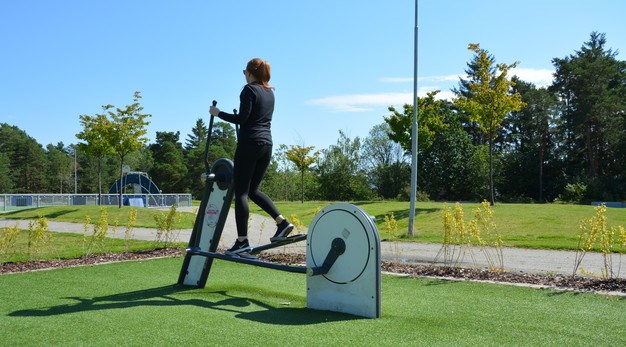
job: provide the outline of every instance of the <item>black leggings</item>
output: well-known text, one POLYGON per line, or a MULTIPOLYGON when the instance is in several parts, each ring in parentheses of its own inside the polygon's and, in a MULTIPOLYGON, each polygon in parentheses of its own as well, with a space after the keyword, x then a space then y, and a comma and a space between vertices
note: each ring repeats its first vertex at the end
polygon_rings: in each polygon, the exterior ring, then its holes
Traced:
POLYGON ((234 181, 235 217, 238 237, 247 237, 249 213, 248 198, 260 207, 274 219, 280 215, 272 200, 265 194, 259 190, 259 186, 270 163, 272 150, 272 144, 239 143, 237 147, 234 159, 234 181))

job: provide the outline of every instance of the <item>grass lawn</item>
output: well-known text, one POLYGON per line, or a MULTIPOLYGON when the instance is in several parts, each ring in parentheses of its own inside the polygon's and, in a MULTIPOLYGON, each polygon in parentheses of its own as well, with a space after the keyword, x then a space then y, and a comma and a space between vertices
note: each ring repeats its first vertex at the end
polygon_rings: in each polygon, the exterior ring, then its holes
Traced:
MULTIPOLYGON (((578 244, 579 228, 580 221, 595 216, 595 206, 556 204, 509 204, 499 203, 492 207, 497 230, 502 234, 504 246, 549 249, 576 249, 578 244)), ((411 239, 406 236, 408 227, 409 209, 409 202, 379 201, 370 202, 353 202, 369 214, 376 217, 376 222, 381 240, 394 240, 443 243, 443 233, 442 210, 446 203, 436 202, 420 202, 416 203, 415 236, 411 239), (390 230, 385 225, 385 217, 392 214, 397 222, 397 230, 390 230)), ((289 218, 294 215, 307 227, 320 209, 330 204, 330 202, 278 202, 277 206, 283 215, 289 218)), ((626 227, 626 209, 608 208, 606 214, 609 225, 626 227)), ((473 211, 481 205, 477 203, 462 203, 466 222, 473 218, 473 211)), ((251 212, 264 214, 256 205, 251 204, 251 212)), ((449 208, 454 209, 454 203, 448 203, 449 208)))
MULTIPOLYGON (((124 227, 127 223, 129 212, 132 208, 138 211, 134 227, 156 228, 155 216, 168 214, 168 211, 160 210, 149 208, 131 207, 125 206, 121 208, 114 206, 54 206, 52 207, 46 207, 27 209, 1 213, 0 218, 7 219, 35 219, 41 216, 53 221, 79 223, 84 224, 88 216, 92 224, 99 220, 102 208, 106 209, 108 217, 109 225, 113 226, 117 220, 119 226, 124 227)), ((179 212, 174 225, 175 229, 191 229, 195 220, 195 213, 183 212, 179 212)))
MULTIPOLYGON (((595 216, 595 206, 555 204, 505 204, 501 203, 492 207, 497 230, 502 235, 504 246, 549 249, 576 249, 578 245, 579 225, 580 221, 595 216)), ((446 204, 439 202, 420 202, 416 204, 415 236, 411 238, 407 237, 409 210, 409 202, 381 201, 353 202, 375 218, 381 240, 396 240, 416 242, 443 243, 443 231, 442 210, 446 204), (398 227, 392 230, 385 225, 385 217, 393 215, 398 227)), ((15 219, 36 218, 41 215, 51 220, 84 223, 88 215, 93 224, 99 219, 100 208, 96 206, 60 206, 17 211, 0 214, 0 218, 11 218, 15 219)), ((276 204, 282 214, 300 226, 308 227, 319 210, 333 202, 314 201, 305 203, 295 202, 277 202, 276 204)), ((156 227, 155 216, 166 214, 166 211, 143 208, 138 208, 136 227, 156 227)), ((113 206, 106 207, 110 226, 117 220, 122 230, 126 223, 129 207, 120 208, 113 206)), ((608 208, 606 214, 609 226, 626 226, 626 209, 608 208)), ((195 218, 195 213, 181 212, 173 228, 180 229, 191 229, 195 218)), ((476 203, 462 203, 466 222, 473 218, 473 211, 480 205, 476 203)), ((254 204, 250 204, 251 212, 267 216, 254 204)), ((446 205, 453 209, 455 204, 450 203, 446 205)), ((616 242, 619 235, 615 235, 616 242)))
MULTIPOLYGON (((31 249, 29 252, 28 241, 28 231, 21 231, 14 245, 10 250, 6 249, 0 248, 0 262, 17 262, 33 260, 68 259, 77 258, 89 254, 96 254, 108 252, 140 251, 163 247, 163 244, 152 241, 130 239, 112 238, 105 238, 101 243, 91 237, 86 238, 82 235, 71 233, 54 232, 49 234, 50 238, 46 242, 40 249, 31 249)), ((168 245, 171 247, 185 247, 186 243, 176 243, 168 245)))
POLYGON ((383 276, 382 293, 382 319, 365 319, 343 314, 306 309, 305 279, 303 275, 275 271, 220 261, 215 262, 206 288, 199 289, 174 286, 182 261, 181 257, 164 259, 5 275, 0 276, 0 345, 21 346, 54 345, 72 346, 83 345, 109 346, 130 345, 293 346, 342 346, 523 345, 578 345, 613 346, 626 345, 625 299, 598 295, 561 292, 503 285, 383 276))

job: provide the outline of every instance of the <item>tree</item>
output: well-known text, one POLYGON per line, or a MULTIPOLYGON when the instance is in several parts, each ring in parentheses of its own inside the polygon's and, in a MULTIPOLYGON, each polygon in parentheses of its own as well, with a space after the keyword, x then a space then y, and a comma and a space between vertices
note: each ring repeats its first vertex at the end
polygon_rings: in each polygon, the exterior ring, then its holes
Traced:
MULTIPOLYGON (((436 134, 444 129, 443 116, 449 107, 449 103, 444 100, 434 100, 439 91, 438 91, 429 92, 425 98, 418 98, 418 148, 423 149, 427 148, 432 142, 436 134)), ((385 122, 389 125, 389 138, 394 141, 400 144, 407 153, 411 154, 411 141, 413 114, 413 105, 404 104, 402 114, 391 105, 388 109, 392 114, 384 118, 385 122)))
MULTIPOLYGON (((204 185, 201 179, 202 172, 205 172, 205 155, 208 131, 202 119, 198 119, 191 133, 186 140, 184 151, 185 162, 187 169, 187 174, 185 186, 189 188, 192 194, 195 198, 201 198, 204 189, 204 185)), ((236 141, 233 127, 229 123, 223 122, 215 122, 213 125, 208 156, 209 163, 213 162, 219 158, 233 158, 236 147, 236 141)))
MULTIPOLYGON (((298 181, 299 175, 295 166, 287 157, 288 146, 284 144, 280 144, 274 149, 270 164, 261 183, 261 190, 275 200, 290 201, 301 200, 301 194, 302 190, 298 181)), ((304 189, 305 199, 319 199, 318 189, 316 177, 311 171, 305 172, 304 181, 304 189)))
MULTIPOLYGON (((519 111, 510 112, 505 118, 503 123, 504 133, 502 137, 504 143, 505 159, 506 163, 504 167, 506 178, 503 187, 504 192, 516 197, 531 197, 541 202, 546 200, 544 181, 544 171, 553 169, 552 180, 557 176, 554 169, 557 161, 555 153, 556 146, 555 133, 558 108, 556 95, 545 88, 536 88, 535 84, 524 82, 515 76, 511 79, 514 83, 513 92, 520 93, 526 106, 519 111), (552 164, 546 168, 548 161, 552 164)), ((554 197, 554 189, 550 186, 548 197, 551 201, 554 197)))
MULTIPOLYGON (((437 154, 437 149, 431 151, 431 147, 436 143, 442 144, 441 137, 455 124, 450 122, 452 113, 458 113, 451 102, 444 100, 435 100, 439 91, 432 91, 423 98, 418 98, 418 155, 419 161, 426 164, 418 166, 418 176, 424 173, 428 173, 430 169, 435 167, 442 168, 437 163, 444 160, 438 156, 447 156, 448 152, 441 152, 437 154), (431 154, 425 156, 427 152, 431 154)), ((389 138, 400 144, 407 154, 411 154, 411 141, 413 110, 413 106, 405 103, 403 113, 398 112, 392 107, 388 108, 393 114, 383 119, 389 126, 389 138)), ((451 176, 437 176, 437 180, 430 179, 426 181, 424 176, 420 176, 418 183, 419 189, 428 189, 436 195, 448 194, 440 190, 448 186, 441 182, 441 178, 451 176), (441 183, 441 188, 435 188, 435 182, 441 183)), ((390 170, 382 170, 378 175, 381 179, 385 179, 384 175, 388 175, 390 170)), ((404 172, 401 168, 400 170, 391 170, 396 174, 404 172)), ((454 117, 454 122, 458 122, 458 117, 454 117)), ((382 182, 379 184, 389 184, 390 182, 382 182)), ((452 167, 444 167, 449 170, 452 167)), ((395 182, 399 182, 396 177, 395 182)))
POLYGON ((357 200, 367 200, 373 196, 361 164, 361 155, 360 157, 361 143, 360 138, 350 139, 340 130, 337 143, 322 151, 322 155, 317 164, 317 169, 319 180, 321 198, 325 200, 338 200, 342 201, 357 200))
MULTIPOLYGON (((471 60, 467 64, 465 71, 467 78, 459 77, 459 88, 453 88, 452 91, 457 97, 469 97, 473 94, 469 86, 473 83, 479 83, 481 76, 481 66, 486 64, 481 63, 481 59, 486 59, 491 67, 490 72, 494 75, 496 71, 495 62, 495 56, 488 54, 485 56, 474 55, 471 60)), ((483 131, 479 128, 479 124, 472 120, 469 114, 465 110, 459 109, 458 111, 461 115, 460 120, 465 130, 470 137, 474 145, 482 145, 486 143, 485 135, 483 131)))
POLYGON ((312 146, 307 147, 301 146, 295 146, 291 145, 289 150, 286 151, 286 158, 294 164, 300 173, 301 177, 301 203, 304 203, 304 183, 305 173, 316 160, 319 155, 319 152, 313 152, 310 156, 309 153, 316 147, 312 146))
POLYGON ((583 177, 590 183, 597 184, 594 195, 598 199, 623 197, 625 192, 623 173, 626 169, 623 158, 625 154, 626 140, 623 129, 626 123, 626 62, 615 59, 619 52, 605 49, 606 41, 605 35, 592 31, 589 41, 585 42, 579 51, 563 59, 556 58, 552 60, 556 69, 554 82, 550 89, 559 94, 562 104, 562 132, 564 136, 563 143, 570 178, 583 177))
POLYGON ((204 159, 207 136, 208 129, 202 118, 198 118, 195 125, 191 130, 191 134, 188 134, 185 142, 184 151, 185 162, 187 169, 187 183, 186 183, 195 199, 201 199, 204 185, 201 179, 202 172, 205 172, 205 163, 204 159))
POLYGON ((10 175, 11 169, 10 165, 11 165, 10 159, 7 154, 0 150, 0 193, 5 194, 11 193, 14 187, 13 182, 10 175))
POLYGON ((136 171, 145 172, 151 172, 156 164, 153 155, 148 146, 143 146, 135 151, 130 153, 125 160, 125 164, 131 168, 136 171))
POLYGON ((50 192, 57 192, 63 194, 63 186, 70 187, 70 179, 72 175, 71 169, 73 160, 68 155, 67 150, 62 142, 60 142, 55 146, 51 144, 47 145, 46 149, 46 154, 48 161, 47 177, 49 181, 48 188, 50 192))
POLYGON ((370 129, 368 136, 364 141, 363 146, 363 157, 370 167, 375 167, 379 165, 389 165, 395 162, 406 161, 406 152, 400 144, 390 138, 391 128, 388 123, 381 123, 370 129))
MULTIPOLYGON (((89 155, 85 152, 77 150, 77 176, 81 178, 77 180, 77 191, 81 193, 90 194, 98 194, 99 189, 98 185, 100 180, 103 182, 107 182, 106 177, 99 177, 104 170, 98 170, 98 160, 96 157, 89 155)), ((102 163, 100 165, 102 169, 102 163)))
POLYGON ((493 175, 493 144, 505 115, 509 112, 519 110, 524 106, 519 93, 512 94, 510 88, 515 84, 507 78, 508 70, 517 66, 517 62, 509 65, 501 63, 496 65, 496 72, 493 68, 493 62, 490 58, 488 51, 480 48, 479 44, 468 44, 468 49, 474 52, 477 58, 478 70, 477 80, 469 82, 469 96, 462 95, 455 99, 455 103, 458 108, 467 112, 470 116, 470 120, 477 123, 480 129, 486 134, 489 145, 489 188, 490 204, 495 204, 494 182, 493 175))
POLYGON ((95 116, 83 115, 79 116, 81 126, 84 127, 82 131, 76 135, 77 139, 84 141, 77 144, 78 151, 86 153, 97 158, 98 196, 98 204, 100 204, 102 189, 102 162, 105 156, 113 154, 113 148, 110 137, 113 129, 112 120, 108 118, 107 111, 114 106, 110 105, 102 106, 105 113, 101 114, 96 114, 95 116))
POLYGON ((400 144, 391 140, 389 136, 390 132, 390 126, 386 123, 381 123, 373 127, 364 141, 362 158, 367 165, 368 176, 372 185, 379 196, 386 199, 397 198, 410 184, 410 166, 406 159, 405 152, 400 144))
POLYGON ((220 158, 233 158, 234 156, 237 145, 234 128, 229 123, 223 122, 214 122, 210 141, 209 156, 209 161, 212 162, 220 158))
POLYGON ((47 187, 45 175, 47 162, 44 149, 38 142, 16 126, 12 126, 3 122, 0 126, 0 148, 5 155, 9 158, 10 164, 10 178, 12 183, 10 186, 14 187, 13 193, 42 193, 47 187))
POLYGON ((180 193, 186 190, 185 186, 187 174, 187 168, 185 165, 182 145, 179 141, 180 132, 156 132, 156 143, 149 146, 151 152, 155 162, 154 166, 150 172, 150 175, 163 192, 172 193, 180 193))
MULTIPOLYGON (((144 128, 150 123, 145 119, 151 117, 151 114, 140 113, 144 110, 140 103, 141 94, 138 90, 134 95, 133 103, 123 108, 116 108, 115 112, 110 110, 115 106, 109 105, 104 106, 105 110, 111 118, 112 124, 109 139, 112 148, 120 160, 119 172, 120 182, 123 182, 123 169, 124 161, 128 154, 133 152, 139 149, 146 144, 148 140, 145 136, 148 131, 144 128)), ((119 206, 121 209, 122 203, 123 185, 119 190, 119 206)))
POLYGON ((196 121, 196 125, 192 128, 191 133, 187 135, 187 137, 184 148, 188 151, 198 148, 203 148, 206 142, 208 129, 202 118, 198 118, 196 121))
POLYGON ((443 121, 446 125, 444 130, 438 133, 429 147, 419 152, 419 159, 422 164, 418 168, 420 190, 428 193, 430 197, 440 200, 456 201, 463 200, 482 200, 488 188, 488 179, 487 175, 488 159, 486 145, 474 144, 472 140, 472 136, 468 134, 462 120, 466 116, 454 110, 451 106, 444 114, 443 121))

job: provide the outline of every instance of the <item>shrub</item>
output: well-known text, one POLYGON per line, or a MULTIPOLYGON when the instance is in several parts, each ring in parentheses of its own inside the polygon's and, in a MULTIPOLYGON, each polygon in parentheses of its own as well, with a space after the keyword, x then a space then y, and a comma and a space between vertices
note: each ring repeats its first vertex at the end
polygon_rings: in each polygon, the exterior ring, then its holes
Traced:
POLYGON ((585 254, 595 248, 599 248, 603 256, 603 265, 600 277, 607 278, 613 278, 619 275, 619 270, 614 272, 612 260, 614 249, 618 248, 621 255, 626 249, 626 232, 623 226, 613 227, 609 227, 607 222, 606 211, 607 207, 603 205, 595 207, 596 215, 586 220, 581 220, 579 227, 579 240, 575 260, 573 276, 581 269, 581 264, 585 254), (616 234, 618 238, 616 246, 616 234))
POLYGON ((126 251, 129 251, 130 245, 130 241, 132 240, 133 236, 133 231, 134 227, 137 217, 138 212, 136 208, 132 208, 128 210, 127 221, 125 228, 125 232, 124 237, 126 251))
POLYGON ((156 223, 157 232, 156 235, 156 243, 165 248, 169 247, 176 239, 178 235, 174 233, 174 224, 182 220, 182 213, 177 213, 177 208, 173 204, 167 213, 161 213, 153 217, 156 223))
POLYGON ((569 183, 565 186, 564 191, 560 196, 560 200, 566 202, 575 203, 579 203, 583 201, 586 195, 587 191, 587 185, 581 182, 575 183, 569 183))
MULTIPOLYGON (((411 191, 409 184, 406 187, 401 190, 396 199, 399 201, 410 201, 410 197, 411 191)), ((427 192, 418 190, 416 193, 416 201, 422 202, 426 202, 430 201, 430 196, 427 192)))
POLYGON ((305 227, 301 220, 298 218, 296 214, 291 214, 290 217, 290 223, 292 223, 297 231, 301 233, 304 231, 305 227))
POLYGON ((50 233, 48 230, 48 222, 46 218, 40 215, 37 220, 29 222, 28 231, 28 253, 31 257, 31 259, 38 256, 42 250, 46 243, 50 238, 50 233))
POLYGON ((83 251, 85 256, 91 255, 97 246, 102 252, 106 252, 106 239, 109 230, 108 211, 106 207, 102 206, 99 211, 99 219, 95 225, 91 226, 91 219, 88 215, 85 218, 83 244, 83 251), (92 232, 89 236, 89 229, 92 227, 92 232))
POLYGON ((442 216, 443 218, 444 240, 442 247, 437 256, 437 259, 442 253, 444 258, 444 265, 456 265, 464 259, 465 254, 469 254, 475 266, 478 266, 472 250, 473 245, 477 245, 486 258, 490 270, 502 271, 504 268, 504 262, 502 250, 502 238, 496 228, 496 224, 493 220, 494 213, 489 203, 486 200, 481 203, 480 207, 476 208, 472 220, 466 224, 464 220, 464 214, 463 209, 460 203, 455 204, 454 212, 451 212, 448 205, 444 204, 442 216))
POLYGON ((385 215, 384 218, 384 222, 385 228, 387 235, 387 240, 390 241, 394 240, 396 234, 398 230, 398 224, 397 220, 396 220, 393 212, 389 215, 385 215))
POLYGON ((8 262, 17 251, 16 246, 16 242, 18 237, 20 233, 19 224, 17 221, 15 225, 16 226, 3 228, 0 234, 0 263, 8 262))

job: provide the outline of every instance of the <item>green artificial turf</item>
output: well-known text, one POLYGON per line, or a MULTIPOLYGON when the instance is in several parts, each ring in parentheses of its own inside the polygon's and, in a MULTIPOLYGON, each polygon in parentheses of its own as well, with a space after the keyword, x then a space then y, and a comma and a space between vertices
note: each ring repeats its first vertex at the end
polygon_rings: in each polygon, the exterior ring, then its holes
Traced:
POLYGON ((383 276, 382 291, 382 319, 368 319, 337 313, 306 309, 306 276, 241 265, 215 260, 206 288, 202 289, 175 286, 183 258, 170 258, 7 275, 0 276, 0 345, 15 346, 64 345, 116 346, 125 345, 160 346, 183 345, 236 346, 339 346, 528 345, 572 345, 617 346, 626 344, 625 298, 535 289, 503 285, 383 276))

